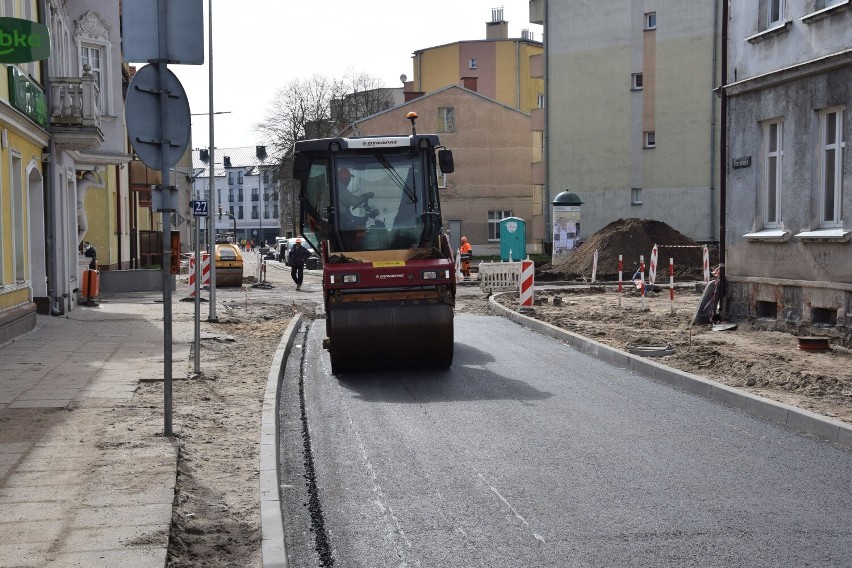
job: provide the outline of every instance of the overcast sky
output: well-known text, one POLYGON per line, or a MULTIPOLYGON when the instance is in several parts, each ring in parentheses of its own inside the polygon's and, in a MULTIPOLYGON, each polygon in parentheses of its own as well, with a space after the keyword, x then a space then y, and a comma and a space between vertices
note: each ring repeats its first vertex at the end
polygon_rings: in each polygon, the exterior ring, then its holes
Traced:
MULTIPOLYGON (((509 38, 519 38, 523 29, 531 30, 536 41, 542 41, 542 26, 529 23, 529 0, 430 0, 426 2, 391 0, 213 0, 213 37, 214 111, 230 113, 215 115, 215 147, 253 146, 264 142, 253 126, 264 119, 276 91, 295 79, 306 79, 315 74, 338 78, 352 70, 376 77, 387 87, 401 86, 399 75, 412 76, 412 53, 416 50, 466 40, 485 39, 485 23, 491 21, 491 9, 503 6, 503 17, 509 24, 509 38)), ((205 44, 205 65, 169 65, 170 69, 178 76, 189 98, 191 113, 208 113, 208 48, 205 44)), ((209 117, 192 115, 192 146, 197 148, 209 146, 209 117)), ((205 43, 208 29, 207 16, 209 0, 203 0, 204 20, 205 43)))

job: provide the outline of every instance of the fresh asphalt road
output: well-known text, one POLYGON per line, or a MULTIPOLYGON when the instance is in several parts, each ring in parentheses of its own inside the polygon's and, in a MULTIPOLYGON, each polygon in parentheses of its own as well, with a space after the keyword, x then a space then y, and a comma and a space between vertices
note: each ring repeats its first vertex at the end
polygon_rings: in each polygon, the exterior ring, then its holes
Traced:
POLYGON ((282 503, 291 566, 326 566, 314 550, 317 533, 338 567, 519 567, 706 566, 710 567, 849 566, 852 557, 852 452, 608 365, 499 317, 457 315, 455 361, 450 371, 331 375, 328 356, 321 346, 325 322, 317 319, 298 340, 282 388, 282 503), (303 350, 305 413, 312 453, 307 461, 301 453, 306 438, 298 413, 298 359, 303 350), (318 492, 313 503, 304 493, 305 479, 315 479, 318 492), (315 474, 305 473, 304 462, 312 463, 315 474))

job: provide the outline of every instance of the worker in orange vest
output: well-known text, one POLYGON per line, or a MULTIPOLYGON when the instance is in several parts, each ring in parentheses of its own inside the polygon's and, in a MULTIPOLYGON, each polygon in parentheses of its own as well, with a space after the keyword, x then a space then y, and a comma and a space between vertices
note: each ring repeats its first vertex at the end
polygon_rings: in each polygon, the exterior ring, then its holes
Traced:
POLYGON ((467 240, 466 236, 461 236, 461 245, 459 249, 459 255, 461 263, 461 269, 464 279, 469 280, 470 278, 470 266, 472 259, 472 248, 467 240))

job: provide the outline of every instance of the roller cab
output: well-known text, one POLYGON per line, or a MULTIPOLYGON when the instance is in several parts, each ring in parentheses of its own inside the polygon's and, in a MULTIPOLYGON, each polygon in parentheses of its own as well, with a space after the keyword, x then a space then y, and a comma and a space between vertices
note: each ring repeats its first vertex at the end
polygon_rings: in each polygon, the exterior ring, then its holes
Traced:
POLYGON ((438 172, 450 173, 453 168, 451 152, 440 146, 437 135, 416 135, 411 115, 412 135, 306 140, 295 143, 293 177, 301 182, 300 195, 301 234, 323 255, 323 286, 327 336, 323 345, 329 350, 333 373, 396 367, 449 368, 453 358, 453 322, 456 287, 453 253, 442 227, 437 178, 438 172))

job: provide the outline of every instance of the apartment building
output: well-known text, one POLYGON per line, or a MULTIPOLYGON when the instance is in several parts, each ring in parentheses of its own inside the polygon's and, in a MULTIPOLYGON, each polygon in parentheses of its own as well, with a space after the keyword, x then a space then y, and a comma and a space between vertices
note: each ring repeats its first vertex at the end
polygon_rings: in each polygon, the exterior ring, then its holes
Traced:
POLYGON ((720 104, 713 91, 719 84, 720 71, 721 1, 707 0, 612 1, 578 0, 531 0, 530 9, 531 22, 544 24, 546 89, 542 123, 545 131, 544 172, 548 202, 565 189, 577 194, 582 201, 582 235, 588 236, 620 217, 660 220, 698 241, 709 242, 718 240, 719 183, 718 158, 720 104))
POLYGON ((848 345, 852 342, 852 152, 849 144, 852 133, 852 4, 847 0, 731 0, 727 81, 724 87, 728 121, 726 257, 726 271, 729 282, 729 313, 734 317, 754 319, 773 327, 835 335, 848 345))

